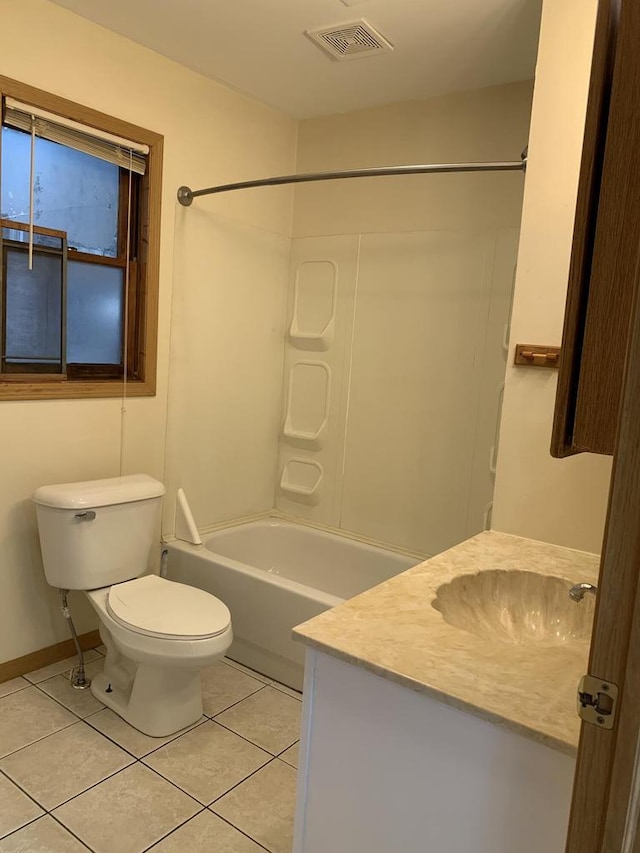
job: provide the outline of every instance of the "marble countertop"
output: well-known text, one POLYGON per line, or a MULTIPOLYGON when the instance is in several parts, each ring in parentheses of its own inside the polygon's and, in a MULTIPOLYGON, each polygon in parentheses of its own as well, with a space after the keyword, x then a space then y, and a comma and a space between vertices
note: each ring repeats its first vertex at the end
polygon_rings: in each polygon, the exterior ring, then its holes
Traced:
POLYGON ((371 671, 377 675, 535 739, 571 755, 576 753, 580 724, 576 711, 576 691, 579 678, 587 672, 588 641, 562 644, 514 643, 482 638, 445 622, 441 613, 432 606, 438 588, 457 577, 486 570, 518 570, 559 577, 574 582, 598 583, 599 556, 488 530, 293 629, 294 637, 314 648, 371 671))

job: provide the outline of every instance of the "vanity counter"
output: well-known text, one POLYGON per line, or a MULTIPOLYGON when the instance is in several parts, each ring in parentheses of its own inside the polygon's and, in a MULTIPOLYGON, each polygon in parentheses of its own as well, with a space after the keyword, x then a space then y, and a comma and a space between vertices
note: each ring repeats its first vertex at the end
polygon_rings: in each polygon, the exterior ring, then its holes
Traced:
POLYGON ((576 753, 580 724, 576 711, 576 691, 579 678, 587 672, 588 642, 550 643, 529 642, 515 643, 483 638, 447 623, 434 605, 438 588, 458 577, 489 570, 527 571, 577 582, 598 583, 599 556, 488 530, 293 629, 294 637, 320 651, 367 670, 383 678, 538 741, 572 756, 576 753))

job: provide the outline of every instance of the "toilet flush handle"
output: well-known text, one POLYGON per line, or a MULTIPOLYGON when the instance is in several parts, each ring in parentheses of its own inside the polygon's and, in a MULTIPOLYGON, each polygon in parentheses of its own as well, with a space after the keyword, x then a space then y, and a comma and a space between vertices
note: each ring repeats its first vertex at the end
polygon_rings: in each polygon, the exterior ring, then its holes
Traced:
POLYGON ((81 521, 90 521, 96 519, 96 512, 92 510, 84 511, 75 514, 75 518, 81 521))

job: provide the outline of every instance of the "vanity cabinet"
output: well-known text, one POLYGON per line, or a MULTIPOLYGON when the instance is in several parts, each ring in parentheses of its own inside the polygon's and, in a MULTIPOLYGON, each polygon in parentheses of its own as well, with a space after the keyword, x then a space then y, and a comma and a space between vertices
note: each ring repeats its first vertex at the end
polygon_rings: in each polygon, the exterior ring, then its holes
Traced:
POLYGON ((558 853, 563 850, 576 758, 516 733, 498 723, 494 724, 318 651, 307 648, 302 737, 293 853, 425 853, 432 850, 442 853, 558 853))
POLYGON ((635 4, 627 3, 619 11, 619 0, 602 0, 599 4, 576 214, 551 453, 558 458, 585 451, 613 455, 633 303, 634 284, 640 256, 640 55, 637 49, 640 21, 635 4))
MULTIPOLYGON (((503 639, 502 626, 505 598, 497 605, 492 584, 475 596, 473 579, 498 571, 518 585, 527 572, 523 590, 533 611, 552 613, 533 590, 564 583, 558 578, 597 580, 598 556, 488 530, 293 629, 294 638, 306 645, 303 711, 293 853, 533 853, 559 853, 564 849, 580 725, 575 705, 575 687, 587 666, 587 638, 546 642, 541 636, 541 621, 531 631, 518 642, 503 639)), ((563 610, 554 607, 550 625, 558 632, 563 610)), ((564 606, 571 625, 575 606, 567 597, 564 606)))

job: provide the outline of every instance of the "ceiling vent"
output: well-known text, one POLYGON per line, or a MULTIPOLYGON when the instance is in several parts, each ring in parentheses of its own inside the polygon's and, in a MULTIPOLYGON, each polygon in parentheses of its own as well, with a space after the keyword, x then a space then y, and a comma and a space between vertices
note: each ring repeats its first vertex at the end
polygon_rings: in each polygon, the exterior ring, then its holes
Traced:
POLYGON ((382 35, 364 20, 314 30, 307 30, 305 34, 334 59, 339 60, 348 60, 391 52, 394 47, 382 35))

